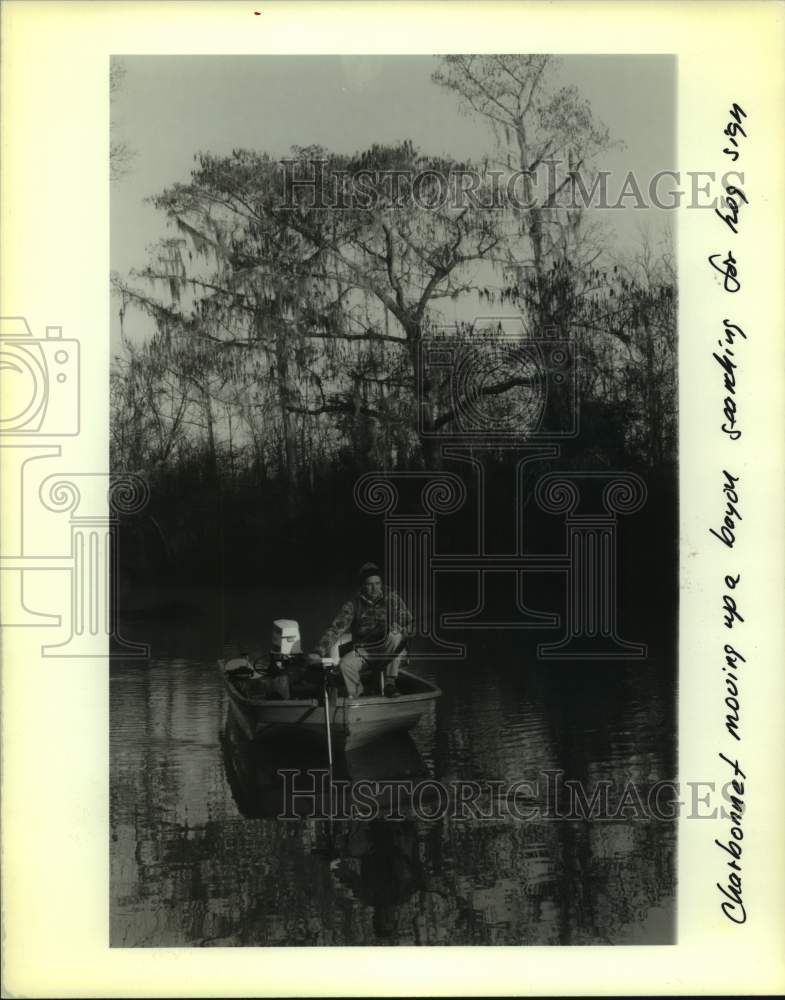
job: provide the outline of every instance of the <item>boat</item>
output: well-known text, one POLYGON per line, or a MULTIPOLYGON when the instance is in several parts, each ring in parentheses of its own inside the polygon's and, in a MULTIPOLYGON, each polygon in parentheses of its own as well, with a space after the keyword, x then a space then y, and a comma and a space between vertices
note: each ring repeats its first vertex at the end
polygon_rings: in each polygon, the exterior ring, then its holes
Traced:
MULTIPOLYGON (((441 690, 433 683, 402 668, 397 676, 399 696, 394 698, 372 694, 350 699, 331 689, 328 696, 330 728, 333 747, 350 751, 397 732, 412 730, 441 694, 441 690)), ((230 667, 231 661, 218 660, 221 673, 229 698, 230 708, 245 735, 251 740, 302 740, 326 746, 327 728, 323 694, 314 690, 311 697, 269 698, 269 687, 262 678, 244 675, 230 667)))

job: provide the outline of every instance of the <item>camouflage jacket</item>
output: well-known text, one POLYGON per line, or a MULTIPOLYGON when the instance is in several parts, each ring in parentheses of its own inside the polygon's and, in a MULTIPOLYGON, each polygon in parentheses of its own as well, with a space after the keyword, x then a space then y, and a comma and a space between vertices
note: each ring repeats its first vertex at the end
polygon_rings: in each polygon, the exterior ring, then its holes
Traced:
POLYGON ((376 602, 372 602, 361 593, 357 593, 354 597, 343 604, 329 627, 320 639, 315 651, 324 656, 328 656, 332 647, 342 634, 350 633, 355 644, 372 643, 383 639, 393 626, 397 626, 403 636, 412 636, 414 629, 413 617, 400 597, 393 591, 386 591, 376 602))

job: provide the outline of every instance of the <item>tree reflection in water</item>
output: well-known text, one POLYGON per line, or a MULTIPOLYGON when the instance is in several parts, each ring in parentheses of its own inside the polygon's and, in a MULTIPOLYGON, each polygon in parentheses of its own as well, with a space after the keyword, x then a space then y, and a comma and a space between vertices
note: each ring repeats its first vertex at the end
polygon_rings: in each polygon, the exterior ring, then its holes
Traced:
MULTIPOLYGON (((281 768, 326 767, 322 752, 252 746, 232 725, 222 728, 226 707, 215 669, 207 663, 168 660, 146 666, 114 665, 111 686, 111 941, 114 946, 238 945, 533 944, 667 943, 673 941, 675 825, 645 818, 611 822, 497 819, 419 819, 404 807, 402 819, 275 819, 283 809, 281 768)), ((631 779, 646 784, 675 776, 667 685, 656 669, 615 667, 591 670, 591 683, 574 675, 565 686, 547 672, 497 671, 480 686, 468 670, 433 675, 444 691, 435 714, 409 736, 377 743, 336 760, 335 778, 348 781, 408 778, 531 780, 548 768, 583 781, 610 779, 618 789, 631 779)))

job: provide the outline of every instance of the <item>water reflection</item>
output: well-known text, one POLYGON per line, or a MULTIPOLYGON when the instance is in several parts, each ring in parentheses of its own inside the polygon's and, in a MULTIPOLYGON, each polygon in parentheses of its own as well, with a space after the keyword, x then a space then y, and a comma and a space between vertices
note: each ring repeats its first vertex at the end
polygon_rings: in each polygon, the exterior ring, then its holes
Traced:
MULTIPOLYGON (((427 821, 404 809, 402 819, 377 818, 370 822, 351 818, 278 820, 285 799, 280 768, 326 768, 320 752, 253 746, 227 721, 226 701, 215 667, 199 660, 167 659, 144 665, 114 664, 111 682, 111 939, 114 946, 249 945, 670 943, 673 939, 674 824, 644 819, 603 822, 500 818, 476 821, 439 813, 427 821)), ((608 779, 617 790, 632 779, 645 785, 674 777, 672 679, 660 665, 592 667, 589 671, 520 666, 498 659, 478 665, 423 670, 443 689, 434 720, 426 720, 410 735, 380 742, 337 759, 334 778, 347 782, 400 778, 493 781, 535 780, 548 768, 583 781, 608 779)))
POLYGON ((337 891, 348 890, 351 899, 372 910, 371 922, 377 943, 396 943, 398 921, 404 905, 416 894, 427 890, 427 877, 421 856, 421 845, 416 825, 412 821, 394 822, 377 821, 357 821, 342 823, 337 831, 331 833, 329 846, 330 868, 337 891))
POLYGON ((261 743, 249 741, 232 712, 228 712, 221 735, 221 748, 226 777, 239 813, 248 818, 306 817, 310 815, 324 818, 350 815, 352 799, 361 793, 368 804, 367 811, 382 816, 412 808, 404 793, 408 783, 418 783, 431 775, 415 743, 407 733, 392 735, 359 749, 336 753, 332 773, 328 768, 325 750, 310 743, 295 742, 261 743), (379 785, 385 794, 373 795, 373 785, 379 785))

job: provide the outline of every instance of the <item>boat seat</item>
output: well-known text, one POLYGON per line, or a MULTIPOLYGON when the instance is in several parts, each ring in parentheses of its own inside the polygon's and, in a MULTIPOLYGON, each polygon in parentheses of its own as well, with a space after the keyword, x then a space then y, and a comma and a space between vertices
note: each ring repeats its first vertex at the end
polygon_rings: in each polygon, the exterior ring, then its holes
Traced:
MULTIPOLYGON (((336 667, 343 652, 353 645, 353 638, 351 633, 342 633, 331 647, 329 655, 336 667)), ((384 667, 373 666, 365 668, 367 672, 378 672, 378 694, 383 695, 385 684, 385 672, 384 667)), ((399 648, 399 652, 405 652, 408 645, 408 638, 406 638, 399 648)), ((367 686, 362 696, 376 696, 376 692, 369 690, 367 686)), ((408 655, 405 655, 402 661, 403 665, 408 666, 409 662, 408 655)), ((340 693, 346 695, 345 687, 341 683, 340 693)))

